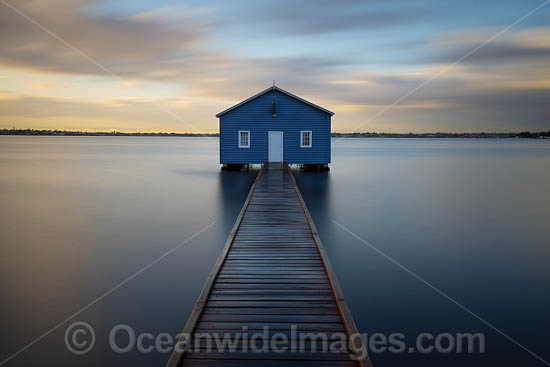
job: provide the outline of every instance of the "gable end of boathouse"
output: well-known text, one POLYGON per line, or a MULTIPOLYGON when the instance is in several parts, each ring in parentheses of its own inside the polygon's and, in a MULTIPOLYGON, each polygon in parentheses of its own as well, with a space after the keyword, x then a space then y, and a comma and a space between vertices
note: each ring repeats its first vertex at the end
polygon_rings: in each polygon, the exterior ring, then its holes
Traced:
POLYGON ((267 162, 286 162, 290 164, 317 165, 327 166, 331 159, 331 120, 332 112, 297 96, 278 87, 273 86, 216 115, 219 119, 220 151, 220 163, 225 166, 234 165, 259 164, 267 162))

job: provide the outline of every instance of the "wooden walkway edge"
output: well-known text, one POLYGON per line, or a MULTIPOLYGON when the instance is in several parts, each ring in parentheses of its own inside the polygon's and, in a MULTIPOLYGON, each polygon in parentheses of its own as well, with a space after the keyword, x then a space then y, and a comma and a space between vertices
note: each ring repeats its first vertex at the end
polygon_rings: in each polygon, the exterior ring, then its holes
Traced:
MULTIPOLYGON (((187 334, 202 333, 235 335, 245 328, 250 333, 261 333, 265 325, 269 328, 269 335, 280 334, 288 335, 292 327, 298 328, 299 332, 324 334, 339 333, 350 336, 359 334, 332 267, 306 205, 302 197, 290 168, 285 164, 266 163, 256 178, 219 257, 207 279, 193 310, 185 325, 180 343, 187 334)), ((350 346, 345 352, 298 351, 253 353, 247 349, 231 352, 215 350, 210 350, 201 344, 197 351, 192 342, 190 351, 182 351, 174 348, 166 367, 187 366, 373 366, 359 337, 350 346), (360 360, 351 358, 357 355, 366 356, 360 360)))

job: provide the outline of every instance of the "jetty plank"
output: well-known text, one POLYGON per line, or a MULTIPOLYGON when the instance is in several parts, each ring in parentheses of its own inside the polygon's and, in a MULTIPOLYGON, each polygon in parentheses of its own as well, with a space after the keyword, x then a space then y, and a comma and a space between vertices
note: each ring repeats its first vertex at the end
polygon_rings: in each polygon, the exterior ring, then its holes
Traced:
MULTIPOLYGON (((199 298, 183 330, 184 334, 203 333, 226 334, 236 337, 242 329, 260 333, 267 326, 269 335, 281 334, 297 340, 298 336, 290 331, 295 326, 299 333, 313 333, 331 338, 338 332, 348 336, 357 332, 356 327, 309 213, 288 166, 282 163, 265 163, 252 187, 222 252, 207 280, 199 298)), ((293 351, 260 353, 239 349, 235 352, 207 348, 203 339, 198 347, 188 351, 174 350, 166 367, 186 366, 372 366, 368 357, 358 361, 352 358, 358 354, 366 355, 363 345, 342 351, 293 351)), ((242 340, 236 344, 242 346, 242 340)))

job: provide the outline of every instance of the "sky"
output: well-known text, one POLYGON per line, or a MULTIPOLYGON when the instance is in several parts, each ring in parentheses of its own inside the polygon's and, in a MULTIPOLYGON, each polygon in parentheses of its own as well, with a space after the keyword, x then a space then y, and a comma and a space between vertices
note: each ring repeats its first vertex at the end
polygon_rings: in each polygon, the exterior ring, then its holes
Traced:
POLYGON ((279 87, 335 112, 331 129, 336 132, 505 132, 550 130, 550 0, 418 1, 378 0, 147 1, 139 0, 0 0, 0 128, 26 128, 97 131, 158 132, 218 132, 218 123, 215 114, 269 87, 274 79, 279 87))

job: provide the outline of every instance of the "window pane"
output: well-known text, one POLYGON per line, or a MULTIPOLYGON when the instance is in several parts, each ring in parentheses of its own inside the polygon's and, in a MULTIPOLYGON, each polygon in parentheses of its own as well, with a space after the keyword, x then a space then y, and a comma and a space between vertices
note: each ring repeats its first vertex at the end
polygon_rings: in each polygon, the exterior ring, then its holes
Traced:
POLYGON ((240 146, 248 146, 249 144, 249 133, 244 131, 243 131, 241 132, 240 133, 240 146))
POLYGON ((302 132, 302 146, 307 146, 307 147, 311 146, 311 139, 310 135, 311 135, 309 131, 306 131, 302 132))

